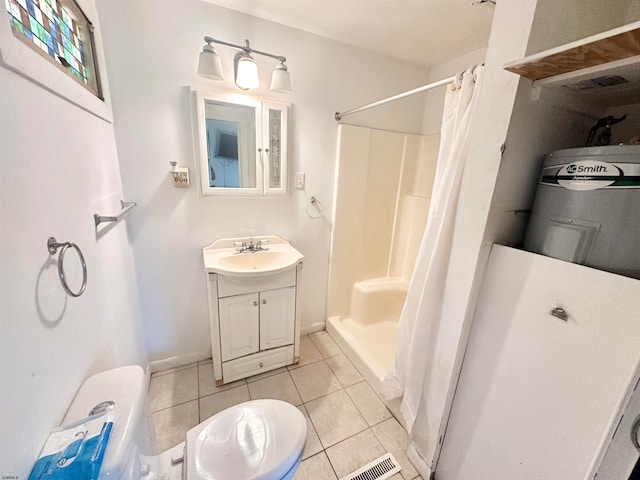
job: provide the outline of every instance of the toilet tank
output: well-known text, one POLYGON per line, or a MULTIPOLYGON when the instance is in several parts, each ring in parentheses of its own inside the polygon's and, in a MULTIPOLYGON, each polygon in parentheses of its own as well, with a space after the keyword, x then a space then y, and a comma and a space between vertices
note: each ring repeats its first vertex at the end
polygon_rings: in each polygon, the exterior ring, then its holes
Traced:
POLYGON ((104 402, 114 402, 114 407, 109 413, 113 426, 100 471, 99 480, 137 480, 151 467, 145 463, 155 455, 155 440, 147 398, 146 378, 143 369, 138 365, 117 368, 91 376, 84 382, 78 391, 63 420, 63 425, 67 425, 87 417, 95 406, 104 402))

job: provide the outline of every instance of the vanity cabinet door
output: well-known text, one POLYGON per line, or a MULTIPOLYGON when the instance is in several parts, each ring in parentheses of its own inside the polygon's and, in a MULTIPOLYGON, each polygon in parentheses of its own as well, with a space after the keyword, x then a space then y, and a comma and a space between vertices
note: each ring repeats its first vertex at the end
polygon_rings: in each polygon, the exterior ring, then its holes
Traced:
POLYGON ((264 291, 260 293, 260 349, 264 350, 282 346, 294 344, 295 313, 295 287, 288 287, 280 289, 268 291, 264 291))
POLYGON ((259 348, 259 293, 251 293, 250 294, 238 295, 219 299, 220 339, 221 356, 223 362, 257 352, 259 348))

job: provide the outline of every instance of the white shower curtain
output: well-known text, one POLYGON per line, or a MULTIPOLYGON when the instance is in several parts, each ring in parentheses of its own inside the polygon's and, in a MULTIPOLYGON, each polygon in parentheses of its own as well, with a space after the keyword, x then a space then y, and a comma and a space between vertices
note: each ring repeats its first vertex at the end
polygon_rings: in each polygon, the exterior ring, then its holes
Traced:
MULTIPOLYGON (((435 343, 440 322, 447 320, 441 318, 442 302, 444 296, 458 201, 462 177, 467 157, 469 130, 479 91, 483 67, 479 66, 464 73, 460 87, 454 90, 447 88, 441 131, 441 140, 428 219, 399 323, 396 342, 395 368, 389 372, 383 383, 382 394, 387 400, 403 396, 401 407, 408 431, 412 430, 424 391, 435 385, 428 384, 427 374, 440 359, 434 358, 435 343)), ((442 390, 443 386, 440 381, 437 387, 442 390)))

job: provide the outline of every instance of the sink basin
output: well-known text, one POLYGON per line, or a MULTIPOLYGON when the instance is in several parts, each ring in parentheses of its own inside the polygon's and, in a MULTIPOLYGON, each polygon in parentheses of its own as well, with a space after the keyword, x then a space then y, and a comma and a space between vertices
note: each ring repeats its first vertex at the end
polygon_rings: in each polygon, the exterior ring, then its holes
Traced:
POLYGON ((293 268, 304 259, 304 256, 286 241, 276 236, 266 236, 262 237, 225 239, 217 240, 202 250, 206 272, 214 272, 230 276, 244 276, 248 277, 273 274, 285 271, 293 268), (250 239, 255 243, 260 239, 265 246, 266 250, 238 253, 234 243, 239 242, 249 243, 250 239))
POLYGON ((290 264, 294 260, 288 253, 280 251, 259 251, 251 253, 238 253, 228 256, 223 256, 219 258, 219 264, 224 267, 236 270, 263 270, 290 264))

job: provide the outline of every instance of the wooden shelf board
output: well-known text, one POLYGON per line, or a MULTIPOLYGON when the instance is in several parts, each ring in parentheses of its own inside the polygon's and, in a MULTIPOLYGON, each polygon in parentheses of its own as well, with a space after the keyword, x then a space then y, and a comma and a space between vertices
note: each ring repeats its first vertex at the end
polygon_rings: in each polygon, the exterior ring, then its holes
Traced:
POLYGON ((595 35, 506 64, 505 69, 532 80, 539 80, 581 70, 615 61, 640 55, 640 21, 595 35))

